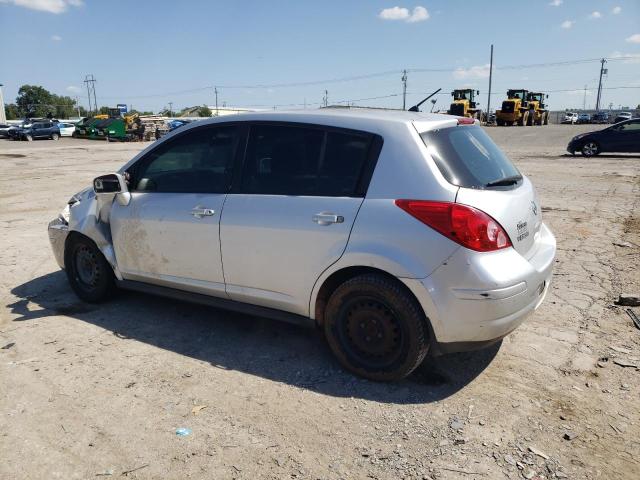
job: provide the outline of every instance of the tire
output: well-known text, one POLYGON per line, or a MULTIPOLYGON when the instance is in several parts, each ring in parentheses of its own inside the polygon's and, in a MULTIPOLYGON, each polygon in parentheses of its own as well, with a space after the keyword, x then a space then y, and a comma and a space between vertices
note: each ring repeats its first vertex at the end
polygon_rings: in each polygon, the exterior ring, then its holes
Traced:
POLYGON ((585 157, 591 157, 599 154, 600 153, 598 144, 597 143, 592 141, 587 141, 581 148, 581 154, 585 157))
POLYGON ((518 125, 520 126, 524 126, 528 125, 529 116, 529 112, 528 111, 524 111, 526 112, 523 112, 521 117, 518 121, 518 125))
POLYGON ((529 114, 527 120, 526 125, 528 126, 532 126, 535 124, 536 124, 535 118, 535 114, 532 113, 532 111, 528 111, 529 114))
POLYGON ((346 369, 359 376, 376 381, 397 381, 409 375, 424 359, 429 349, 428 330, 423 312, 416 300, 405 291, 399 282, 380 274, 362 274, 345 282, 334 291, 327 304, 324 320, 324 332, 331 349, 339 361, 346 369))
POLYGON ((91 303, 98 303, 109 299, 115 291, 115 284, 113 270, 93 241, 80 235, 76 235, 69 239, 65 249, 65 268, 68 280, 76 295, 83 301, 91 303))
POLYGON ((29 141, 33 141, 33 137, 30 135, 25 135, 25 140, 31 142, 29 141))
POLYGON ((546 112, 542 115, 544 116, 542 123, 544 125, 548 125, 549 123, 549 112, 546 112))
POLYGON ((51 135, 51 139, 55 141, 56 141, 61 137, 57 134, 55 133, 51 135))
POLYGON ((74 131, 71 136, 73 137, 71 138, 76 138, 78 137, 78 133, 74 131))
POLYGON ((505 126, 505 121, 500 119, 496 120, 498 126, 505 126))

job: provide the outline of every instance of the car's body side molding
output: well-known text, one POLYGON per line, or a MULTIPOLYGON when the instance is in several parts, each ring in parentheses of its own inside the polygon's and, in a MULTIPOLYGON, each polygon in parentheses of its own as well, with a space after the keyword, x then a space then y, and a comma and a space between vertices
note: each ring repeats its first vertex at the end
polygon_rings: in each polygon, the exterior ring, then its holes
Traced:
POLYGON ((128 280, 117 280, 118 287, 125 289, 164 297, 188 302, 201 304, 254 316, 268 317, 272 319, 306 327, 311 327, 315 326, 315 322, 311 319, 307 317, 279 310, 217 297, 170 288, 166 287, 128 280))

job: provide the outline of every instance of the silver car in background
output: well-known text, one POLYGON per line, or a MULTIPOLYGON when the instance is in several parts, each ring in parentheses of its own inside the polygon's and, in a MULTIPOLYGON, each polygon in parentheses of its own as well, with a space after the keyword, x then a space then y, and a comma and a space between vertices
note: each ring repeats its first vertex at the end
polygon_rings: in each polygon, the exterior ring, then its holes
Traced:
POLYGON ((54 254, 78 297, 91 303, 105 300, 119 287, 320 327, 341 364, 354 373, 375 380, 397 380, 411 373, 427 355, 473 349, 494 343, 515 329, 539 306, 549 288, 556 249, 554 237, 542 221, 540 203, 533 186, 473 120, 445 115, 382 111, 352 108, 283 113, 257 113, 200 121, 172 132, 137 155, 116 173, 95 178, 93 186, 72 197, 66 209, 48 227, 54 254))

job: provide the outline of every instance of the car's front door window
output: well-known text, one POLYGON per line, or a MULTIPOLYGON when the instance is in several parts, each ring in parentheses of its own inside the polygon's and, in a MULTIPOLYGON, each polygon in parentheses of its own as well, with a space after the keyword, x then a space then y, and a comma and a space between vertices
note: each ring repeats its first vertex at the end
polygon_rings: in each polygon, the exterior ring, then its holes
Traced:
POLYGON ((149 158, 143 161, 135 177, 134 191, 145 192, 186 193, 222 193, 227 191, 231 178, 235 151, 239 138, 237 126, 215 128, 199 128, 171 140, 151 153, 149 158))

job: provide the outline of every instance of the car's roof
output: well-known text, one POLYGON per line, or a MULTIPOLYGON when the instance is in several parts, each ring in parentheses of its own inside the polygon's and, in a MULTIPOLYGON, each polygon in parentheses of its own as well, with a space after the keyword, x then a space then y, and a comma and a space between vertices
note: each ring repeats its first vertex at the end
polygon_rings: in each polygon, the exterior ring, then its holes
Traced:
POLYGON ((356 129, 360 127, 376 125, 409 124, 418 122, 422 125, 429 123, 435 125, 456 120, 456 117, 450 115, 385 109, 341 107, 334 107, 309 110, 248 112, 235 115, 216 117, 202 121, 192 122, 193 126, 211 123, 242 121, 254 121, 295 122, 343 127, 356 129))

